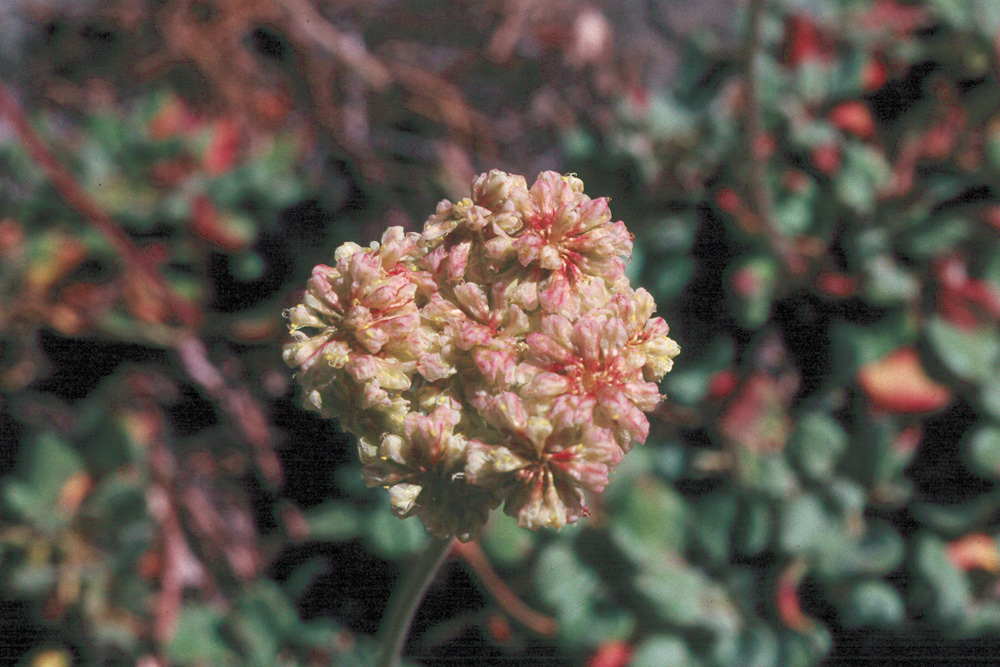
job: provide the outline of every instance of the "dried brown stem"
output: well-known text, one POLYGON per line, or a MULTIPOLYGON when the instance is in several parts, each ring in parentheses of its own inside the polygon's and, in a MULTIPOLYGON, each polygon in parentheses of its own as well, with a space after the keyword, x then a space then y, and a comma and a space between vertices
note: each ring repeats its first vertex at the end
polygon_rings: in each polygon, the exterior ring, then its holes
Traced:
POLYGON ((366 83, 377 90, 383 90, 392 83, 392 77, 384 65, 368 53, 360 37, 343 33, 333 25, 307 0, 278 0, 281 5, 289 15, 295 27, 303 34, 332 54, 339 61, 349 69, 362 77, 366 83))
POLYGON ((555 620, 531 608, 518 597, 502 580, 494 569, 477 542, 462 543, 455 540, 451 551, 466 562, 481 582, 487 591, 504 611, 524 626, 541 635, 554 635, 558 628, 555 620))
POLYGON ((9 89, 0 80, 0 115, 7 118, 25 149, 53 184, 65 202, 75 210, 107 239, 124 263, 126 270, 141 278, 144 286, 172 312, 185 327, 190 328, 197 326, 199 318, 198 312, 190 303, 179 297, 165 281, 145 261, 140 251, 117 225, 108 213, 92 198, 59 161, 37 134, 9 89))
POLYGON ((762 20, 767 0, 748 0, 747 31, 744 44, 743 57, 744 70, 743 75, 745 110, 745 148, 751 201, 754 212, 761 222, 763 232, 789 272, 796 274, 801 272, 800 262, 794 255, 791 245, 780 233, 776 226, 774 207, 774 194, 767 176, 768 163, 760 148, 767 140, 763 122, 762 110, 757 83, 757 64, 762 46, 762 20))

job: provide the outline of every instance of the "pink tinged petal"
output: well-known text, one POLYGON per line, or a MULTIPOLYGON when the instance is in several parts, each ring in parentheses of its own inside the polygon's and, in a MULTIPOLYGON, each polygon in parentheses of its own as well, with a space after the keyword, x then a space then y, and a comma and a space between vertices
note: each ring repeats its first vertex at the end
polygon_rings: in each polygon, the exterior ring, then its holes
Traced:
POLYGON ((448 363, 440 353, 423 354, 418 361, 417 366, 418 372, 427 380, 431 382, 436 382, 454 374, 457 370, 453 364, 448 363))
POLYGON ((573 450, 563 450, 570 453, 564 458, 557 458, 553 455, 551 465, 583 487, 591 491, 599 493, 603 491, 609 482, 609 470, 607 465, 601 462, 588 460, 573 450))
POLYGON ((357 342, 369 352, 373 354, 378 353, 390 339, 389 334, 379 327, 373 326, 366 326, 354 332, 354 337, 357 342))
POLYGON ((503 259, 515 251, 514 246, 514 240, 504 232, 500 232, 498 235, 486 241, 485 246, 486 255, 493 259, 503 259))
POLYGON ((302 328, 325 328, 328 324, 316 315, 316 311, 302 304, 299 304, 285 311, 285 315, 289 320, 290 329, 293 331, 302 328))
POLYGON ((574 327, 570 320, 560 314, 547 314, 542 317, 540 329, 542 333, 549 336, 559 343, 563 347, 569 349, 573 347, 574 327))
POLYGON ((491 311, 488 299, 486 294, 482 287, 474 283, 467 282, 456 286, 454 291, 459 303, 467 312, 480 321, 488 321, 491 311))
POLYGON ((373 323, 374 319, 369 309, 362 305, 355 305, 346 312, 344 317, 341 322, 341 327, 345 329, 355 330, 356 331, 365 329, 373 323))
POLYGON ((409 279, 408 275, 402 273, 380 279, 372 286, 368 294, 364 297, 363 302, 365 306, 371 309, 384 311, 401 307, 412 301, 418 288, 409 279))
POLYGON ((553 424, 546 418, 533 416, 527 419, 523 430, 523 434, 532 444, 537 452, 540 453, 545 449, 546 443, 554 429, 553 424))
POLYGON ((467 320, 467 321, 456 327, 456 345, 461 349, 466 351, 478 346, 483 346, 488 344, 495 338, 495 333, 489 328, 467 320))
POLYGON ((375 378, 378 371, 378 366, 375 358, 369 355, 352 355, 350 359, 346 364, 344 368, 356 381, 363 382, 371 380, 375 378))
POLYGON ((527 190, 527 185, 524 176, 508 174, 499 170, 493 170, 477 177, 473 184, 472 191, 472 199, 477 205, 486 207, 491 209, 504 204, 514 190, 527 190))
POLYGON ((370 382, 364 385, 362 396, 361 407, 364 409, 372 408, 387 409, 392 406, 392 401, 388 393, 375 382, 370 382))
POLYGON ((391 507, 394 514, 399 517, 405 517, 409 515, 413 508, 419 495, 423 489, 421 485, 409 483, 400 483, 392 486, 389 491, 391 507))
POLYGON ((594 397, 589 395, 565 394, 556 397, 548 416, 553 423, 562 428, 569 428, 592 422, 596 401, 594 397))
POLYGON ((427 271, 411 271, 408 275, 409 278, 417 288, 417 292, 424 296, 429 296, 438 292, 438 286, 432 274, 427 271))
MULTIPOLYGON (((640 288, 635 291, 633 304, 636 320, 641 323, 647 322, 646 329, 648 330, 653 323, 650 318, 657 308, 653 297, 645 288, 640 288)), ((661 324, 664 329, 663 334, 669 333, 665 321, 661 318, 655 318, 661 324)), ((659 323, 654 326, 659 327, 659 323)))
POLYGON ((399 436, 392 434, 385 434, 382 438, 382 442, 379 451, 379 455, 395 462, 402 465, 411 465, 410 456, 411 444, 399 436))
POLYGON ((624 385, 623 389, 629 400, 631 400, 637 408, 643 412, 650 412, 654 410, 660 401, 662 397, 659 393, 658 387, 654 382, 636 381, 624 385))
POLYGON ((499 486, 504 484, 511 474, 525 467, 529 464, 526 460, 515 454, 506 446, 489 445, 477 440, 470 440, 467 445, 466 456, 466 475, 471 484, 486 486, 499 486))
POLYGON ((343 350, 343 344, 338 341, 330 341, 334 331, 327 331, 308 338, 303 332, 292 332, 295 342, 285 345, 283 352, 283 360, 291 367, 300 367, 304 370, 308 370, 316 363, 321 360, 325 360, 337 368, 336 361, 341 367, 345 360, 345 355, 340 354, 343 350))
POLYGON ((535 475, 522 487, 517 487, 509 497, 504 512, 517 517, 519 525, 530 530, 537 530, 543 527, 559 529, 567 524, 579 520, 585 512, 581 490, 568 483, 557 484, 550 471, 544 470, 535 475))
POLYGON ((352 242, 347 242, 337 248, 334 253, 335 260, 338 265, 342 262, 346 262, 353 255, 364 250, 360 245, 352 242))
POLYGON ((546 311, 552 313, 558 312, 564 310, 570 306, 571 299, 570 298, 571 288, 566 274, 562 271, 556 271, 551 274, 543 281, 543 285, 538 295, 540 305, 546 311))
POLYGON ((540 398, 552 398, 569 392, 572 385, 569 379, 564 375, 557 373, 545 371, 537 374, 530 381, 523 389, 522 393, 525 397, 540 398))
POLYGON ((391 316, 381 318, 375 321, 372 326, 383 332, 391 339, 399 339, 404 338, 413 333, 420 323, 420 316, 415 307, 411 310, 402 310, 391 316))
POLYGON ((554 339, 544 334, 532 332, 528 334, 525 339, 531 354, 543 364, 570 365, 577 359, 567 348, 562 346, 554 339))
POLYGON ((449 252, 446 264, 446 273, 449 279, 453 281, 457 281, 463 278, 467 269, 471 246, 471 241, 464 241, 454 246, 449 252))
POLYGON ((632 403, 621 390, 615 387, 598 387, 597 392, 597 412, 615 432, 618 439, 618 443, 625 452, 631 449, 632 441, 645 442, 649 431, 649 424, 643 412, 632 403))
POLYGON ((522 399, 512 392, 505 392, 493 398, 482 415, 489 424, 499 429, 512 433, 519 434, 524 431, 528 417, 522 399))
POLYGON ((351 298, 360 300, 370 291, 374 283, 384 274, 379 257, 370 250, 353 254, 348 261, 348 271, 351 278, 351 298))
POLYGON ((557 248, 550 244, 546 244, 541 250, 539 257, 539 265, 544 269, 552 271, 563 269, 563 260, 557 248))
POLYGON ((428 253, 422 261, 424 267, 428 269, 433 275, 440 275, 446 266, 446 261, 448 257, 448 252, 444 245, 440 245, 428 253))
POLYGON ((434 294, 426 305, 420 311, 424 318, 438 324, 450 322, 456 319, 465 319, 466 317, 462 311, 453 304, 445 299, 439 294, 434 294))
POLYGON ((602 197, 582 202, 577 210, 579 217, 573 228, 566 230, 568 234, 578 235, 584 232, 607 224, 611 219, 611 214, 606 197, 602 197))
POLYGON ((322 265, 313 268, 312 276, 308 283, 305 298, 306 305, 320 312, 328 315, 337 312, 342 312, 343 306, 341 298, 336 289, 342 284, 340 272, 336 269, 322 265))
POLYGON ((573 341, 583 360, 592 364, 597 363, 601 360, 601 346, 602 329, 605 322, 600 318, 593 316, 585 316, 576 323, 574 331, 575 335, 573 341))
POLYGON ((640 346, 646 357, 646 363, 643 369, 644 374, 649 380, 658 381, 668 372, 672 369, 675 357, 680 353, 680 347, 675 341, 664 335, 651 339, 640 346))
POLYGON ((629 336, 623 322, 614 317, 609 317, 601 323, 599 338, 600 353, 602 358, 607 359, 617 355, 625 346, 629 338, 629 336))
POLYGON ((528 266, 537 259, 544 245, 544 240, 536 234, 528 232, 520 236, 514 241, 513 246, 517 253, 518 259, 522 266, 528 266))
POLYGON ((477 348, 472 354, 474 362, 486 381, 496 388, 506 388, 514 382, 517 362, 516 357, 508 351, 477 348))

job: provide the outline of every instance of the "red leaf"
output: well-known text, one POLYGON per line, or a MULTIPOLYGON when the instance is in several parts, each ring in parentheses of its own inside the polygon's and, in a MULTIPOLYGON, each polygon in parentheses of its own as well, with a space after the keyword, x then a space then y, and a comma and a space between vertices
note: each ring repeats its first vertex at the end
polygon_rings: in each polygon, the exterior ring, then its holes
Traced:
POLYGON ((994 539, 987 535, 977 533, 965 536, 948 544, 946 548, 946 554, 949 562, 957 568, 964 571, 979 569, 994 573, 1000 570, 1000 552, 994 539))
POLYGON ((830 40, 811 19, 802 15, 793 15, 787 19, 785 26, 785 42, 783 58, 786 65, 795 67, 804 62, 815 62, 828 63, 833 59, 833 53, 830 47, 830 40))
POLYGON ((587 661, 586 667, 624 667, 629 663, 632 653, 632 648, 627 642, 612 640, 605 642, 599 646, 595 652, 587 661))
POLYGON ((859 384, 875 408, 886 412, 898 414, 915 414, 935 411, 944 407, 951 402, 952 396, 949 388, 934 381, 927 376, 920 362, 918 353, 911 347, 901 347, 881 360, 866 365, 859 370, 858 377, 859 384))
POLYGON ((817 275, 817 286, 820 291, 827 295, 839 298, 847 297, 853 294, 857 288, 856 281, 850 276, 845 274, 834 272, 825 272, 817 275))
POLYGON ((875 124, 869 109, 865 103, 858 101, 850 101, 839 104, 831 111, 830 122, 836 127, 847 133, 852 134, 862 139, 871 139, 875 133, 875 124))
POLYGON ((203 157, 203 166, 210 175, 221 175, 231 170, 236 161, 241 140, 239 124, 233 119, 226 118, 221 120, 217 125, 213 134, 211 142, 203 157))

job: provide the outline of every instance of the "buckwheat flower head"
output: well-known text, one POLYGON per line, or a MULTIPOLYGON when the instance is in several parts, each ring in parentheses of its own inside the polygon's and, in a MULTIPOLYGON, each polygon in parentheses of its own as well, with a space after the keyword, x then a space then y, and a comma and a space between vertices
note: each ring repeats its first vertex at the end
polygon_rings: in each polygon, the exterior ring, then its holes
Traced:
POLYGON ((368 248, 349 243, 336 250, 334 266, 316 266, 302 303, 287 311, 292 337, 283 354, 305 392, 305 404, 357 434, 365 483, 388 488, 393 512, 399 517, 419 516, 435 536, 473 539, 499 503, 526 528, 560 527, 587 515, 586 492, 600 493, 623 455, 649 434, 647 414, 661 399, 657 385, 679 352, 648 291, 631 288, 623 270, 633 244, 623 222, 613 222, 606 199, 589 199, 579 178, 545 172, 529 187, 524 177, 493 171, 476 178, 469 197, 454 203, 443 201, 418 234, 393 228, 368 248))

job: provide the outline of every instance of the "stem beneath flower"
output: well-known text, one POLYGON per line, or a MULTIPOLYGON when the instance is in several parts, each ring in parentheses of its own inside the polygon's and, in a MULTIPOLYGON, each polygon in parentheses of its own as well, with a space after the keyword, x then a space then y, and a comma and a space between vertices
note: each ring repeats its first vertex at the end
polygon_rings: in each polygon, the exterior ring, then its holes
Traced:
POLYGON ((377 667, 397 667, 415 613, 437 571, 448 553, 452 539, 432 538, 407 574, 402 584, 393 594, 379 636, 382 649, 377 667))

